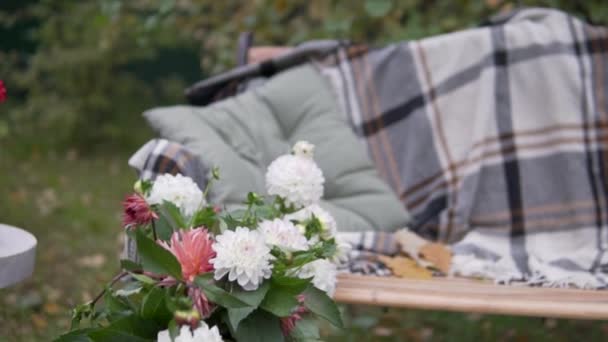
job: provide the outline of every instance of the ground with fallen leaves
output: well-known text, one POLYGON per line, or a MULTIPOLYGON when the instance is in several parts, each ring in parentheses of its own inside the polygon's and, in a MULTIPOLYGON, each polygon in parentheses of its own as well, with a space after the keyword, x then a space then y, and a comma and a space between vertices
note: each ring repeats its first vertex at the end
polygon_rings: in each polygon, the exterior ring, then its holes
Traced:
MULTIPOLYGON (((132 186, 134 174, 126 165, 127 155, 103 156, 82 159, 75 150, 65 155, 34 156, 26 160, 20 160, 4 155, 0 152, 0 222, 22 227, 35 234, 39 241, 35 276, 23 283, 0 291, 0 341, 48 341, 69 327, 69 308, 75 304, 91 299, 117 271, 122 232, 120 226, 120 202, 132 186)), ((325 328, 325 339, 329 341, 464 341, 477 340, 500 341, 565 341, 574 340, 599 341, 608 339, 608 323, 601 322, 489 316, 470 314, 388 309, 350 306, 343 308, 348 328, 341 332, 325 328)))

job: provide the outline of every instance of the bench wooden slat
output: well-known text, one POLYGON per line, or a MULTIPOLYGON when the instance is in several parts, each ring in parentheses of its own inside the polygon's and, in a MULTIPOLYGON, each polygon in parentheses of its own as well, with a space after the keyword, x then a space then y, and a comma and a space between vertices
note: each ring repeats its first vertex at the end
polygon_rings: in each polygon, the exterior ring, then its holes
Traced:
POLYGON ((439 310, 514 315, 582 319, 608 319, 608 291, 527 287, 523 286, 506 286, 480 281, 461 279, 436 278, 425 280, 340 274, 338 278, 338 283, 335 298, 340 303, 439 310))

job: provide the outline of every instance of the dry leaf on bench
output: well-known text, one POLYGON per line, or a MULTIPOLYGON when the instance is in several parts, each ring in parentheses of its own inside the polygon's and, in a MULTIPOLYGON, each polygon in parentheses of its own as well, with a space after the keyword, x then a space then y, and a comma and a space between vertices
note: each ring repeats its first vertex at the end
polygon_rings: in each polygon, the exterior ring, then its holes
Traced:
POLYGON ((412 259, 406 257, 400 256, 393 257, 383 256, 379 256, 378 259, 388 267, 392 271, 395 276, 404 278, 425 279, 430 279, 432 276, 432 272, 427 269, 420 266, 412 259))
POLYGON ((395 238, 400 247, 401 252, 406 254, 417 262, 419 266, 426 267, 430 267, 434 266, 431 262, 421 259, 419 254, 421 248, 429 242, 416 234, 406 229, 398 230, 394 235, 395 238))
POLYGON ((395 239, 400 246, 401 247, 401 251, 409 255, 410 257, 415 258, 417 257, 421 247, 429 242, 416 234, 406 229, 402 229, 394 233, 395 239))
POLYGON ((420 248, 419 253, 420 257, 432 263, 437 269, 446 274, 449 273, 452 258, 452 254, 448 247, 442 244, 438 243, 428 243, 420 248))

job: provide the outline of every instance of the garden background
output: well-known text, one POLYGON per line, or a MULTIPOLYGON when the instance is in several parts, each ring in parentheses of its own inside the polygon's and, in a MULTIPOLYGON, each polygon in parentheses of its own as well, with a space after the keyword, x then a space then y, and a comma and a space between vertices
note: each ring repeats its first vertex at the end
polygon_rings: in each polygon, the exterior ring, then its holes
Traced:
MULTIPOLYGON (((22 227, 34 233, 39 240, 36 273, 32 279, 0 292, 0 341, 48 341, 69 327, 71 306, 91 299, 116 272, 121 245, 120 202, 131 187, 136 175, 125 165, 130 153, 153 135, 141 118, 141 112, 151 107, 184 103, 183 89, 195 81, 233 66, 238 32, 254 31, 257 44, 289 45, 316 38, 340 38, 379 45, 406 39, 415 39, 476 26, 489 16, 522 5, 560 8, 594 22, 608 24, 608 3, 604 0, 540 0, 518 1, 483 0, 261 0, 249 1, 227 0, 0 0, 0 77, 8 88, 8 100, 0 105, 0 222, 22 227)), ((608 340, 608 323, 405 310, 388 310, 348 306, 345 310, 351 328, 342 332, 326 331, 327 339, 340 341, 383 340, 568 340, 573 339, 608 340)))

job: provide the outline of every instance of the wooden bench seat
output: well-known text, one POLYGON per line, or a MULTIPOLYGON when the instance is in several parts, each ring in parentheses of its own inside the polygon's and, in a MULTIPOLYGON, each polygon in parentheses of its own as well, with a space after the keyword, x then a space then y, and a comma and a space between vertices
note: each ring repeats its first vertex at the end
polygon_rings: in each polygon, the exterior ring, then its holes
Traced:
POLYGON ((608 291, 571 289, 545 288, 511 285, 496 285, 490 282, 455 278, 435 278, 426 280, 341 274, 338 278, 337 290, 334 297, 339 303, 422 309, 441 310, 463 312, 563 318, 604 320, 608 319, 608 291))

